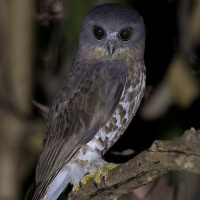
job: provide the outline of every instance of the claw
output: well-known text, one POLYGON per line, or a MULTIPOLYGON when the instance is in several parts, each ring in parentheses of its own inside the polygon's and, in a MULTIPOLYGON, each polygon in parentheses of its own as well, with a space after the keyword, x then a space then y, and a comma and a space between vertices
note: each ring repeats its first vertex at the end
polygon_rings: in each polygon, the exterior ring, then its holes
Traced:
POLYGON ((101 178, 100 178, 102 175, 104 183, 105 185, 105 182, 108 176, 108 172, 118 166, 119 166, 119 164, 109 163, 108 163, 101 169, 99 169, 94 178, 94 180, 98 183, 102 182, 101 181, 101 178))
POLYGON ((106 188, 107 188, 105 177, 104 175, 102 178, 102 182, 103 182, 106 188))
POLYGON ((96 189, 99 190, 96 182, 94 180, 93 184, 96 189))
POLYGON ((82 182, 80 181, 79 183, 79 187, 84 191, 83 187, 82 186, 82 182))
POLYGON ((74 185, 73 190, 74 191, 78 191, 80 187, 83 191, 83 187, 82 186, 86 184, 88 180, 92 179, 93 177, 94 179, 94 183, 93 181, 94 187, 98 190, 99 190, 97 186, 98 186, 98 185, 101 181, 102 180, 105 186, 106 187, 107 187, 106 182, 106 180, 108 176, 108 172, 118 166, 119 166, 119 164, 109 163, 105 163, 105 165, 100 169, 96 172, 92 172, 84 176, 79 183, 79 184, 74 185))
POLYGON ((81 182, 84 186, 86 184, 88 180, 89 180, 95 176, 95 172, 90 172, 92 173, 85 175, 81 180, 81 182))

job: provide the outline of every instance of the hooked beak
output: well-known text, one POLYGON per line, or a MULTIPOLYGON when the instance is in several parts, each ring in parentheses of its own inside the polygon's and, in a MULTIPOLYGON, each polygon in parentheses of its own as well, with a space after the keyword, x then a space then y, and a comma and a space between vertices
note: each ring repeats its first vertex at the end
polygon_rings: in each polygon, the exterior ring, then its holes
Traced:
POLYGON ((108 41, 108 47, 107 45, 109 53, 111 55, 114 53, 115 49, 116 41, 112 39, 108 41))

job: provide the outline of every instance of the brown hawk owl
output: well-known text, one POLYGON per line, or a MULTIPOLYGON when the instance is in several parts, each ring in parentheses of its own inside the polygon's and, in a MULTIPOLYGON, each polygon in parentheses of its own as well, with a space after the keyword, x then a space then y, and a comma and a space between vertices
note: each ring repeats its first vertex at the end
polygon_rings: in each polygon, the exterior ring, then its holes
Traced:
MULTIPOLYGON (((43 149, 36 170, 35 186, 31 196, 28 195, 27 199, 38 200, 56 200, 69 183, 75 185, 79 183, 85 174, 94 174, 100 169, 110 165, 101 158, 106 152, 119 138, 124 132, 128 126, 136 112, 143 96, 145 85, 144 49, 145 45, 145 30, 142 17, 132 8, 116 4, 102 4, 90 10, 86 15, 83 20, 80 33, 79 44, 79 48, 71 69, 70 73, 66 80, 60 88, 54 100, 49 113, 47 128, 47 135, 43 145, 43 149)), ((97 176, 95 180, 99 180, 97 176)))

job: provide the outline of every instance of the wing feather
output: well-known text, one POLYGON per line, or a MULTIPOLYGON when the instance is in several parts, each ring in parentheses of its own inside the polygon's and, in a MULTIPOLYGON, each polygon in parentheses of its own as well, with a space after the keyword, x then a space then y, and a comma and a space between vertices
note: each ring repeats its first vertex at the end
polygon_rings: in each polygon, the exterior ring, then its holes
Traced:
POLYGON ((117 62, 108 62, 101 62, 94 64, 82 64, 76 63, 76 66, 69 75, 67 80, 59 90, 53 102, 53 106, 50 110, 47 127, 47 136, 44 142, 42 152, 38 164, 36 172, 36 184, 38 184, 40 189, 38 191, 45 191, 47 187, 47 182, 50 183, 63 166, 67 164, 72 157, 76 154, 79 149, 93 138, 101 126, 103 126, 112 115, 119 101, 122 94, 126 79, 125 67, 117 62))

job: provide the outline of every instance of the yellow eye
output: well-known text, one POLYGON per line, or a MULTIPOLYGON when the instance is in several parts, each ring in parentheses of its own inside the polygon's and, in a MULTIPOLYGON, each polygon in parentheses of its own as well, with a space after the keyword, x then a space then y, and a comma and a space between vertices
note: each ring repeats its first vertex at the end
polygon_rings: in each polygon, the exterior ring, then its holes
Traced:
POLYGON ((124 29, 123 29, 119 32, 118 37, 123 41, 128 41, 132 36, 132 28, 128 27, 124 29))
POLYGON ((102 27, 95 25, 93 28, 93 33, 95 38, 99 40, 103 39, 106 35, 105 31, 102 27))

